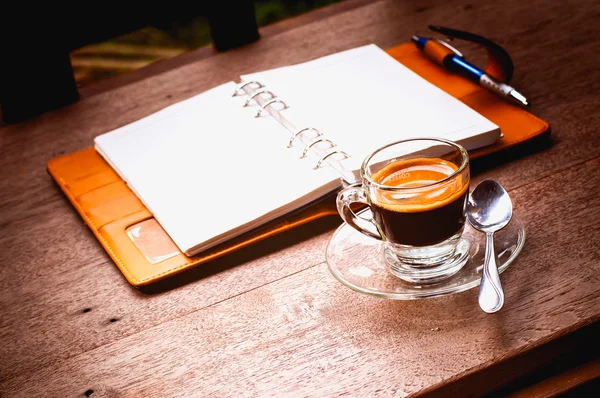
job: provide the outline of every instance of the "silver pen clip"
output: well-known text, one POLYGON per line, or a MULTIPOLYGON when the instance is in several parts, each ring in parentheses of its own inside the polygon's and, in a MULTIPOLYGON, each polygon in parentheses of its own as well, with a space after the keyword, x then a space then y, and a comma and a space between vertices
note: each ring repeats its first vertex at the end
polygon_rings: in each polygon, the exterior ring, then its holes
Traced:
POLYGON ((447 42, 443 40, 439 39, 433 39, 437 42, 447 48, 453 52, 458 56, 462 58, 464 58, 464 55, 458 50, 452 46, 447 42))

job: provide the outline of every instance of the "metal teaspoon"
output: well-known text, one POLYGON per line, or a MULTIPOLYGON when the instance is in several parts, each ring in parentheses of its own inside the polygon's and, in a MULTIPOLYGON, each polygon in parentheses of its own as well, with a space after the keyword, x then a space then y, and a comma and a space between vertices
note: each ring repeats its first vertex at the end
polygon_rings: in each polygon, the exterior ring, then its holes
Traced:
POLYGON ((505 189, 497 182, 493 180, 484 180, 475 188, 470 197, 468 203, 467 215, 469 223, 476 229, 486 233, 486 250, 478 301, 482 310, 488 313, 498 312, 502 307, 504 302, 504 295, 500 281, 497 265, 498 261, 494 249, 493 234, 507 225, 512 216, 512 203, 505 189))

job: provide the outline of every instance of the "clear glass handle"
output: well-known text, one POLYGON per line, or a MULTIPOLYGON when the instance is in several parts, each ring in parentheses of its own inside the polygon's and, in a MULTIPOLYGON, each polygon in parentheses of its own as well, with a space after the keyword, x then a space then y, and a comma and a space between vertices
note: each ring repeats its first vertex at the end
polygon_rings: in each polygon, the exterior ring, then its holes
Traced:
POLYGON ((338 194, 336 202, 338 212, 342 218, 346 223, 365 235, 378 240, 383 240, 380 230, 376 222, 371 218, 365 218, 358 215, 351 209, 350 205, 353 203, 361 203, 369 206, 364 190, 359 186, 352 186, 343 189, 338 194))

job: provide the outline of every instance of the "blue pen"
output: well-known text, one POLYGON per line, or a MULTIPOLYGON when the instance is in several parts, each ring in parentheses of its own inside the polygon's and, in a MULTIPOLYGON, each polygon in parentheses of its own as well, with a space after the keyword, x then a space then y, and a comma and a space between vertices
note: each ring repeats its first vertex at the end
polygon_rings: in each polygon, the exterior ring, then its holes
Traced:
POLYGON ((476 66, 466 61, 461 53, 447 43, 439 40, 416 36, 412 36, 412 40, 418 48, 422 50, 428 57, 449 71, 463 75, 468 79, 513 102, 520 105, 525 106, 529 105, 528 100, 521 94, 511 86, 496 79, 490 76, 476 66))

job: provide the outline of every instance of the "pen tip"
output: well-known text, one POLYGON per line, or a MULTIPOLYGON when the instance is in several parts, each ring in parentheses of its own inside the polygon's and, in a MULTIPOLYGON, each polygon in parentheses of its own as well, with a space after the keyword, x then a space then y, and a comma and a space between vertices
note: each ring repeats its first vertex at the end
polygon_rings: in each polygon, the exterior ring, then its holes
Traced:
POLYGON ((513 90, 510 91, 508 95, 518 102, 522 104, 523 106, 528 107, 530 105, 527 99, 521 94, 517 91, 513 89, 513 90))
POLYGON ((413 35, 411 39, 412 39, 413 42, 418 43, 419 41, 419 37, 414 35, 413 35))

